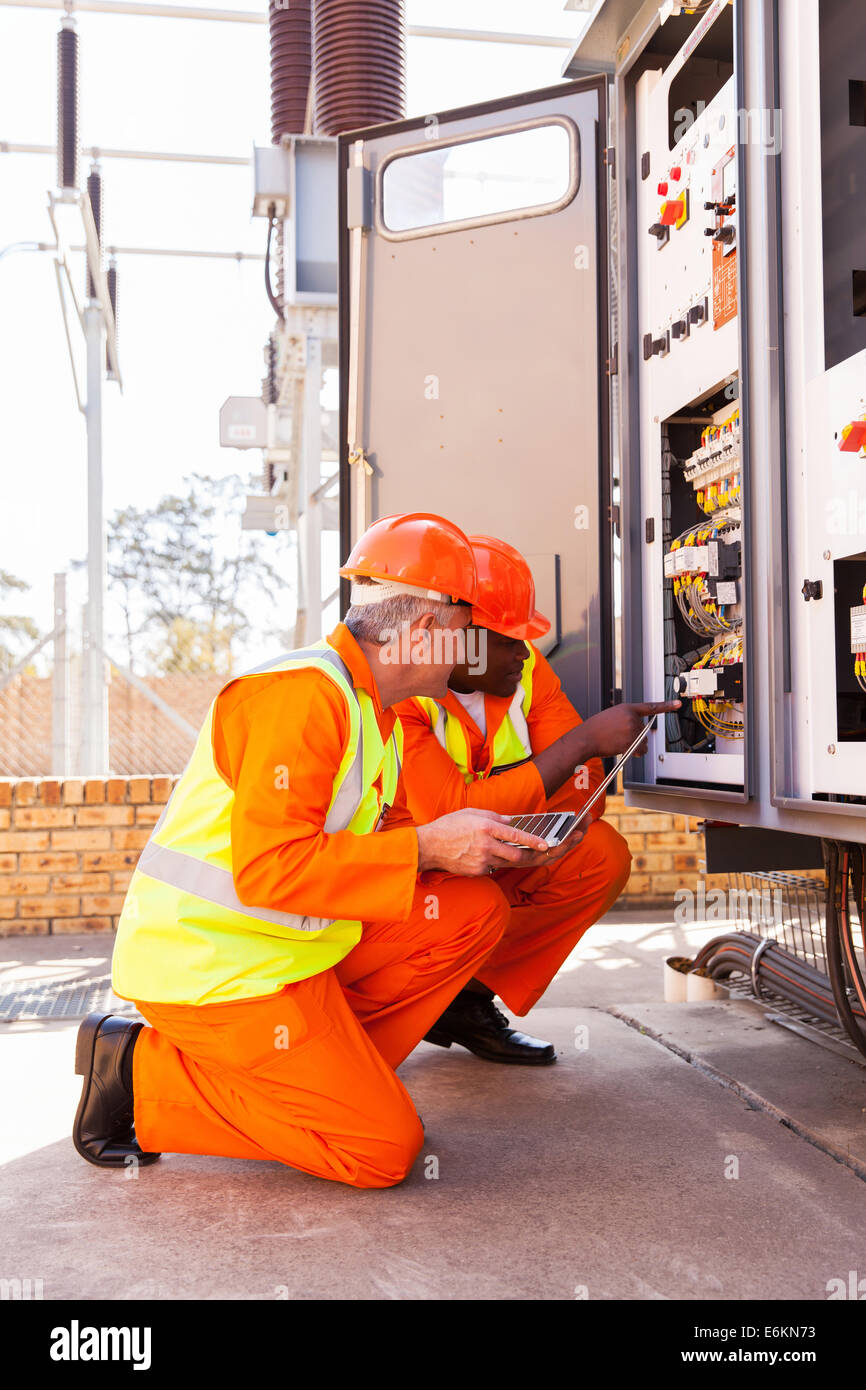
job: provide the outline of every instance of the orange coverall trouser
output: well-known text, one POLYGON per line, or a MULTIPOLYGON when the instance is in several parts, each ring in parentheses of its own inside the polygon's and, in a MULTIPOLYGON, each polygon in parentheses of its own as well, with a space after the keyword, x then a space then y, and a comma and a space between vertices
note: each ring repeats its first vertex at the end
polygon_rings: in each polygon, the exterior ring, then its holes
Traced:
POLYGON ((145 1151, 195 1153, 280 1161, 301 1171, 364 1188, 388 1187, 404 1180, 420 1150, 424 1134, 414 1106, 395 1070, 472 975, 484 981, 516 1013, 531 1008, 584 931, 612 905, 627 880, 630 858, 625 842, 603 821, 592 824, 583 842, 549 869, 499 872, 495 879, 446 877, 440 882, 418 883, 411 914, 405 921, 365 923, 361 941, 337 966, 262 997, 201 1006, 135 1002, 152 1027, 141 1031, 132 1057, 136 1137, 145 1151), (274 1041, 284 1029, 289 1045, 281 1049, 274 1041))

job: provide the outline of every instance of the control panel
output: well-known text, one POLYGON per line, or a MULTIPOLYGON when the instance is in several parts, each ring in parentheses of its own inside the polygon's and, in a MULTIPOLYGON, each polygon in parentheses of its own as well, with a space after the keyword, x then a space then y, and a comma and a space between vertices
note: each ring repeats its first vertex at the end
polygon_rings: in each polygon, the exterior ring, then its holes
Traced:
POLYGON ((637 258, 640 358, 638 375, 642 498, 643 687, 648 699, 679 697, 683 708, 653 734, 648 759, 651 782, 742 790, 744 782, 745 675, 743 510, 745 506, 739 397, 737 120, 730 11, 728 6, 702 32, 723 55, 708 63, 698 35, 671 59, 642 73, 635 88, 637 156, 637 258))

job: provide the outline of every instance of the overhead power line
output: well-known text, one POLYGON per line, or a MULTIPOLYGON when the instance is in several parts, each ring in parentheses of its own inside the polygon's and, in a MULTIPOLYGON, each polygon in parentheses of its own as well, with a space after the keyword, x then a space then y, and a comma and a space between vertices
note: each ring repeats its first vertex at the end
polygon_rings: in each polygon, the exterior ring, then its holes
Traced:
MULTIPOLYGON (((0 5, 34 9, 65 10, 71 13, 89 12, 177 19, 214 21, 262 25, 268 22, 267 11, 249 11, 150 3, 146 0, 69 0, 68 5, 62 0, 0 0, 0 5)), ((408 37, 482 42, 544 47, 571 50, 575 39, 563 36, 410 24, 405 28, 408 37)))

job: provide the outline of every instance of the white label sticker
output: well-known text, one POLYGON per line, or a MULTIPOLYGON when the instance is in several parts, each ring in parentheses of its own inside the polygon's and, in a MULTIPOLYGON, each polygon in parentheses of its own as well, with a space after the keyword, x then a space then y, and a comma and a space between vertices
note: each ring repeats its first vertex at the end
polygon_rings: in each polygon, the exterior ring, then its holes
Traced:
POLYGON ((718 582, 716 595, 717 601, 720 605, 735 605, 737 602, 737 587, 736 582, 718 582))

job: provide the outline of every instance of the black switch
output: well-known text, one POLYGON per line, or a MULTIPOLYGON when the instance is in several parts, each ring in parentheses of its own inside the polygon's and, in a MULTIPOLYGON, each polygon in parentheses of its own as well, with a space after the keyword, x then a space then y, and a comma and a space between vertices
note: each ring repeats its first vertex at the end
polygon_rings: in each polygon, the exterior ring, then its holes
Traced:
POLYGON ((649 229, 649 233, 657 238, 661 246, 669 240, 670 231, 669 227, 660 223, 655 223, 649 229))
POLYGON ((732 244, 736 235, 736 230, 734 226, 724 226, 714 233, 714 239, 720 243, 725 244, 732 244))
POLYGON ((689 323, 688 318, 684 318, 673 322, 671 329, 672 337, 676 340, 689 337, 689 323))
POLYGON ((669 351, 669 336, 667 333, 663 336, 659 338, 654 338, 652 333, 644 334, 643 343, 643 355, 645 362, 655 355, 663 355, 669 351))
POLYGON ((655 537, 655 521, 653 517, 650 517, 645 519, 645 538, 647 544, 653 544, 655 537))
POLYGON ((708 309, 708 304, 706 298, 702 304, 698 304, 691 307, 688 312, 688 320, 691 325, 700 325, 706 320, 708 309))
POLYGON ((650 152, 644 152, 641 157, 641 177, 644 181, 649 177, 650 171, 650 152))
POLYGON ((704 228, 704 235, 707 237, 715 237, 717 229, 714 227, 704 228))

